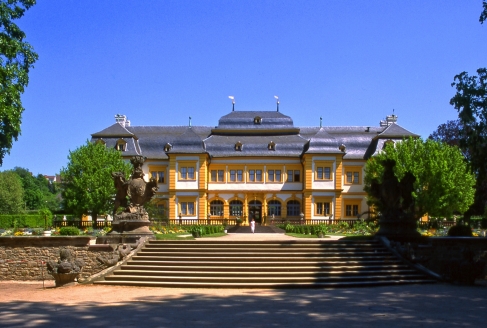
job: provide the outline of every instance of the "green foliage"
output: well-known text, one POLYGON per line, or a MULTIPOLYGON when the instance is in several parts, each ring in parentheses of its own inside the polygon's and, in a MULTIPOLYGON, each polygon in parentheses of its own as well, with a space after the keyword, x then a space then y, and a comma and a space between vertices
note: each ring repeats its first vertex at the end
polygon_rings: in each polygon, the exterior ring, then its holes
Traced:
POLYGON ((477 76, 469 76, 468 72, 463 72, 455 76, 452 84, 456 89, 456 93, 450 102, 458 112, 459 119, 464 128, 460 132, 460 148, 468 150, 471 170, 476 174, 477 181, 476 186, 475 202, 471 209, 471 214, 483 214, 487 192, 487 152, 486 144, 487 144, 487 68, 481 68, 477 70, 477 76))
MULTIPOLYGON (((14 227, 14 223, 16 220, 18 228, 31 228, 44 227, 44 219, 38 214, 19 214, 15 215, 0 215, 0 229, 8 229, 14 227)), ((47 223, 48 226, 52 226, 52 219, 49 219, 47 223)))
POLYGON ((416 178, 413 195, 415 202, 415 216, 420 217, 427 213, 432 216, 439 217, 450 217, 455 212, 465 212, 473 202, 475 178, 473 174, 469 172, 463 156, 457 147, 452 147, 444 143, 435 141, 430 139, 426 140, 410 138, 401 142, 387 144, 383 151, 368 161, 365 168, 364 189, 369 195, 368 200, 369 205, 378 206, 377 200, 370 195, 372 180, 376 178, 381 182, 384 169, 380 161, 390 159, 397 161, 394 170, 395 176, 400 180, 405 176, 406 172, 412 173, 416 178))
POLYGON ((44 227, 46 230, 49 226, 48 227, 48 222, 51 221, 53 216, 51 211, 49 209, 45 208, 40 210, 39 211, 39 216, 43 219, 44 223, 44 227))
POLYGON ((39 209, 45 207, 43 203, 44 197, 43 193, 41 190, 39 182, 26 168, 15 167, 13 170, 20 178, 22 182, 22 186, 24 191, 24 200, 26 208, 30 210, 39 209))
POLYGON ((195 234, 197 233, 201 236, 215 234, 219 233, 223 233, 223 232, 225 228, 223 225, 192 225, 188 227, 187 226, 186 230, 188 233, 195 234))
POLYGON ((72 212, 78 216, 91 212, 92 217, 96 217, 98 214, 111 212, 113 208, 113 198, 116 191, 111 173, 114 172, 123 172, 128 180, 131 172, 131 165, 123 160, 119 151, 112 149, 107 149, 104 145, 91 143, 87 141, 86 145, 80 147, 69 154, 67 167, 63 168, 61 172, 62 186, 62 193, 65 209, 72 212))
POLYGON ((25 40, 26 35, 13 21, 20 18, 24 15, 25 11, 35 4, 35 0, 1 0, 0 5, 0 116, 0 165, 2 165, 4 156, 10 152, 14 140, 17 140, 21 130, 21 117, 24 110, 21 100, 21 96, 29 81, 28 74, 38 57, 31 46, 25 40))
POLYGON ((68 227, 61 227, 59 231, 59 234, 62 236, 71 236, 80 235, 80 230, 76 227, 66 226, 68 227))
POLYGON ((23 190, 21 180, 18 175, 14 172, 10 171, 0 172, 0 214, 15 214, 22 213, 24 209, 23 190))
POLYGON ((448 231, 448 236, 453 237, 473 237, 472 230, 468 225, 459 224, 461 225, 456 225, 451 227, 448 231))

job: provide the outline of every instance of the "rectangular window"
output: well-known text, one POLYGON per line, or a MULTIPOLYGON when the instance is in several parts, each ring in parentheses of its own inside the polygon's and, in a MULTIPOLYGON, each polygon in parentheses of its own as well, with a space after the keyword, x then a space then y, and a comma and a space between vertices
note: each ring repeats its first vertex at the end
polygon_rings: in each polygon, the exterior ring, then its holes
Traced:
POLYGON ((281 170, 268 170, 268 181, 271 182, 280 182, 281 180, 281 170))
POLYGON ((195 180, 195 168, 193 167, 181 167, 180 170, 180 179, 183 180, 195 180))
POLYGON ((316 167, 316 174, 315 179, 318 180, 331 180, 331 167, 323 166, 319 166, 321 167, 316 167))
POLYGON ((270 182, 274 182, 275 177, 274 176, 274 170, 268 170, 268 181, 270 182))
POLYGON ((346 167, 345 170, 345 183, 348 184, 359 184, 361 183, 360 178, 361 180, 361 172, 362 168, 360 167, 346 167))
POLYGON ((237 182, 242 182, 243 180, 243 170, 237 170, 237 182))
POLYGON ((236 170, 230 170, 230 180, 231 182, 235 182, 236 180, 236 170))
POLYGON ((151 179, 153 179, 159 184, 165 184, 166 182, 165 175, 166 171, 166 167, 162 166, 149 166, 149 170, 151 179))
POLYGON ((256 170, 256 181, 260 181, 261 183, 262 179, 262 170, 256 170))
POLYGON ((289 182, 293 182, 293 170, 288 170, 287 173, 287 181, 289 182))
POLYGON ((251 182, 255 182, 255 170, 249 170, 249 181, 251 182))
POLYGON ((187 169, 186 167, 182 167, 181 170, 181 179, 186 180, 188 179, 187 173, 187 169))
POLYGON ((181 214, 184 215, 195 215, 195 206, 194 202, 181 202, 181 214))
POLYGON ((330 214, 330 203, 328 202, 320 202, 316 203, 316 215, 325 216, 329 216, 330 214))
POLYGON ((193 180, 195 179, 194 168, 195 167, 188 167, 188 179, 193 180))
POLYGON ((210 181, 213 182, 223 182, 224 172, 223 170, 211 170, 210 177, 210 181))
POLYGON ((317 178, 318 180, 322 180, 324 179, 323 174, 323 167, 318 167, 317 170, 317 178))
POLYGON ((158 177, 157 182, 160 183, 165 183, 165 172, 161 171, 158 171, 157 173, 158 177))
POLYGON ((294 170, 294 182, 300 182, 300 171, 298 170, 294 170))
POLYGON ((359 206, 359 204, 346 204, 345 207, 345 216, 348 217, 356 217, 358 216, 360 211, 359 206))

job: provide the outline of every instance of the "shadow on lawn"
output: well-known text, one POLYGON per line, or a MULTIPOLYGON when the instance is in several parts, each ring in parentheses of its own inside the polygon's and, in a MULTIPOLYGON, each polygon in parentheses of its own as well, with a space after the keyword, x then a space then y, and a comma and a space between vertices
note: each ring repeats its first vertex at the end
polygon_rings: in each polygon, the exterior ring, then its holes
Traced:
MULTIPOLYGON (((62 298, 56 297, 57 302, 23 302, 17 301, 0 303, 0 327, 206 327, 347 327, 382 326, 386 327, 417 326, 441 327, 466 325, 479 327, 485 325, 485 314, 487 310, 487 291, 485 287, 469 287, 438 284, 346 289, 234 290, 230 291, 199 289, 175 289, 172 295, 171 289, 165 289, 162 297, 155 288, 113 287, 126 290, 125 300, 110 304, 97 302, 96 287, 91 287, 94 293, 92 302, 76 302, 76 288, 87 288, 80 286, 71 288, 64 304, 59 303, 62 298)), ((47 290, 46 297, 57 295, 55 290, 47 290)))

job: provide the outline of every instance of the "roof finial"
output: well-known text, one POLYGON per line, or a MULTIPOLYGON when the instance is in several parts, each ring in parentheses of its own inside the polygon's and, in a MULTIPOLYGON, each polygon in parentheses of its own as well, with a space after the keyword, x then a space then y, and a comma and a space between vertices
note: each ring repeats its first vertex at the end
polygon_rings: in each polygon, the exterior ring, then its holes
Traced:
POLYGON ((320 128, 322 128, 322 116, 320 116, 320 128))
POLYGON ((228 98, 232 100, 232 111, 234 111, 235 101, 235 100, 234 96, 228 96, 228 98))
POLYGON ((279 97, 278 96, 274 96, 275 100, 276 98, 277 108, 277 112, 279 112, 279 97))
POLYGON ((192 125, 191 121, 192 119, 193 118, 189 117, 189 127, 193 126, 192 125))

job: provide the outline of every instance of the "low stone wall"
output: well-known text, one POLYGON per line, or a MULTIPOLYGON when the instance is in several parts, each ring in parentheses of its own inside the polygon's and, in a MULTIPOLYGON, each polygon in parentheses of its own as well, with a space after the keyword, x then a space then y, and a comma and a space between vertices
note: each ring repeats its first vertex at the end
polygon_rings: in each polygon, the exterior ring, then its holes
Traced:
MULTIPOLYGON (((479 257, 487 251, 487 238, 483 237, 431 237, 424 239, 422 243, 412 244, 413 256, 413 262, 419 263, 430 270, 442 276, 447 280, 458 282, 463 279, 468 279, 468 275, 475 273, 471 271, 478 270, 483 271, 482 277, 487 279, 487 266, 485 261, 487 258, 483 258, 478 261, 479 257), (484 267, 479 269, 480 266, 484 267)), ((407 257, 412 257, 409 253, 407 257)))
POLYGON ((74 257, 84 261, 84 266, 79 278, 86 278, 107 268, 95 259, 102 253, 113 252, 113 248, 108 245, 90 245, 90 237, 0 237, 0 280, 53 280, 53 277, 47 273, 45 262, 50 261, 59 261, 59 248, 64 247, 71 250, 74 257))
MULTIPOLYGON (((466 260, 465 255, 466 252, 470 252, 476 258, 484 252, 487 252, 487 238, 477 237, 432 237, 428 238, 428 243, 416 245, 415 254, 417 260, 429 269, 443 276, 450 274, 451 267, 450 266, 452 262, 460 263, 466 260)), ((483 275, 485 276, 487 272, 484 271, 483 275)))

